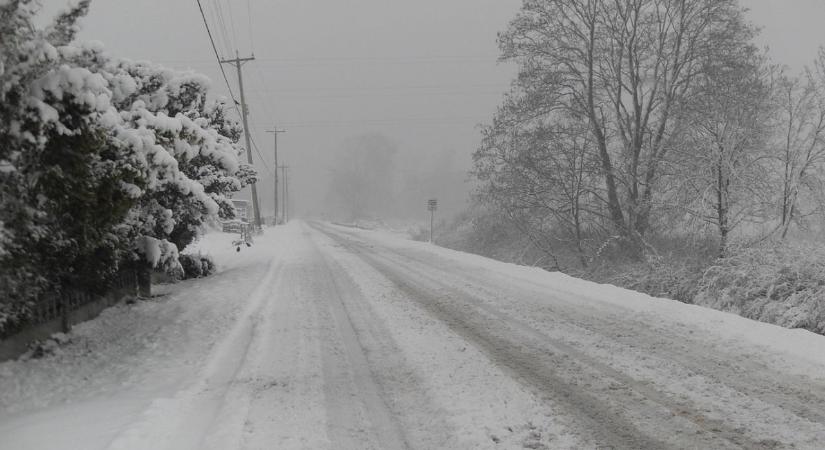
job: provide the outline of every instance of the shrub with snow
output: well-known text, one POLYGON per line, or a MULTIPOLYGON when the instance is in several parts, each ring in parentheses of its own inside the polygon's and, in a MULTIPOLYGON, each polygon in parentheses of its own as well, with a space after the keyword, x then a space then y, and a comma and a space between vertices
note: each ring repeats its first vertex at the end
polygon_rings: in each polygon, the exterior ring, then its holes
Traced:
POLYGON ((699 284, 695 303, 739 314, 746 317, 791 328, 803 328, 825 335, 825 245, 808 242, 784 242, 778 243, 770 242, 749 248, 735 250, 706 270, 699 284))
POLYGON ((74 43, 78 19, 88 11, 89 0, 83 0, 60 15, 47 28, 36 27, 34 18, 40 3, 33 0, 0 1, 0 216, 0 326, 25 319, 24 305, 46 292, 67 288, 96 290, 125 263, 137 262, 171 272, 182 271, 178 252, 201 234, 208 219, 233 215, 229 197, 255 178, 255 170, 239 161, 240 126, 226 115, 227 102, 208 100, 209 81, 204 76, 111 57, 97 43, 74 43))
POLYGON ((183 270, 184 279, 205 277, 214 273, 216 268, 215 264, 209 256, 198 254, 183 254, 178 257, 183 270))
MULTIPOLYGON (((136 159, 133 150, 113 137, 112 123, 108 118, 117 114, 110 103, 111 93, 103 77, 83 67, 67 64, 64 54, 76 30, 74 22, 88 7, 87 1, 57 17, 52 26, 40 31, 31 24, 34 12, 32 2, 20 1, 0 5, 0 32, 5 43, 0 49, 4 68, 0 76, 0 167, 0 219, 4 226, 4 250, 0 256, 0 289, 4 294, 3 303, 20 305, 33 300, 46 291, 56 291, 69 286, 92 290, 103 285, 129 253, 129 231, 122 224, 137 201, 132 188, 143 184, 145 179, 135 167, 136 159)), ((14 306, 18 319, 23 309, 14 306)))

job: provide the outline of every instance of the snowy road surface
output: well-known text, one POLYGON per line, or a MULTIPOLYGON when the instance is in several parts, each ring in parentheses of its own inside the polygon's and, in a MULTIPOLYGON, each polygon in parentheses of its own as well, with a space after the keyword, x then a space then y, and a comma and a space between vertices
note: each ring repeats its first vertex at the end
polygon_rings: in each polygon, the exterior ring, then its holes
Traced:
POLYGON ((524 267, 510 265, 402 239, 389 233, 364 231, 317 223, 295 223, 269 231, 251 248, 236 254, 228 245, 228 234, 210 234, 203 244, 221 263, 221 272, 212 277, 165 287, 166 295, 140 304, 109 309, 100 318, 77 327, 68 346, 43 359, 0 363, 0 449, 364 449, 727 448, 825 448, 825 337, 798 330, 787 330, 722 313, 524 267))

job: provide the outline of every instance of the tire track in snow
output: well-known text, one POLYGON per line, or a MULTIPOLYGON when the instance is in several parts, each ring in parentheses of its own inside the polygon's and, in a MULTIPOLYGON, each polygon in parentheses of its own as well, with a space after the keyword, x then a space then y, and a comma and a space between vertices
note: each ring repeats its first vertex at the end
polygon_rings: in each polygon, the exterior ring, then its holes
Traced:
MULTIPOLYGON (((323 327, 327 332, 322 344, 324 388, 329 418, 327 426, 328 437, 335 444, 335 448, 348 449, 362 449, 371 448, 383 450, 404 449, 408 446, 402 433, 383 397, 382 389, 377 383, 364 352, 364 348, 354 327, 353 320, 343 297, 355 298, 359 296, 356 288, 338 274, 313 240, 313 247, 322 271, 316 282, 320 291, 314 298, 323 322, 327 323, 330 327, 323 327), (363 408, 356 408, 360 402, 363 408)), ((304 232, 304 237, 310 240, 308 232, 304 232)))
MULTIPOLYGON (((717 400, 717 416, 735 424, 727 427, 735 431, 747 426, 747 417, 741 417, 742 409, 754 409, 764 416, 765 424, 760 425, 764 433, 783 432, 780 427, 770 427, 770 423, 791 423, 797 433, 789 437, 798 444, 806 441, 797 434, 806 433, 809 437, 808 444, 814 445, 822 439, 825 422, 825 384, 807 377, 778 371, 759 358, 743 356, 715 343, 710 349, 705 341, 696 340, 698 336, 678 327, 639 321, 637 317, 628 317, 626 311, 609 304, 598 304, 613 313, 607 314, 587 305, 593 301, 580 293, 563 291, 565 299, 556 295, 552 304, 538 301, 531 307, 530 321, 545 320, 552 329, 554 335, 567 334, 624 355, 632 355, 640 365, 651 364, 655 359, 663 367, 667 366, 670 373, 659 375, 680 378, 697 376, 704 378, 714 392, 725 396, 725 401, 717 400), (727 405, 733 395, 736 399, 736 405, 727 405)), ((549 297, 546 288, 527 280, 516 289, 506 283, 496 284, 496 292, 492 292, 489 275, 470 271, 440 259, 425 259, 389 248, 384 248, 392 255, 420 266, 433 267, 450 274, 457 284, 471 287, 471 291, 480 298, 505 300, 510 297, 536 300, 549 297)), ((358 240, 359 235, 341 230, 335 231, 358 240)), ((601 357, 608 360, 612 358, 609 353, 601 357)))
MULTIPOLYGON (((552 314, 556 322, 563 322, 565 326, 578 329, 581 333, 608 338, 641 353, 655 354, 657 349, 643 344, 654 342, 668 349, 668 360, 692 372, 701 374, 715 381, 726 385, 747 396, 753 396, 773 406, 789 410, 800 417, 815 423, 825 424, 825 384, 806 377, 780 372, 757 359, 752 358, 742 359, 741 355, 716 347, 709 353, 705 342, 698 341, 694 335, 668 327, 662 326, 651 328, 649 323, 642 323, 633 318, 624 318, 620 321, 607 322, 599 316, 582 314, 580 305, 578 310, 563 300, 552 305, 552 314), (609 329, 613 329, 613 333, 605 333, 609 329), (702 349, 698 353, 694 349, 702 349)), ((547 297, 547 293, 540 290, 540 286, 526 288, 522 286, 518 292, 504 285, 498 286, 499 292, 491 292, 484 284, 490 280, 476 273, 459 270, 461 281, 472 283, 474 290, 489 298, 498 298, 505 292, 510 296, 523 295, 529 291, 531 298, 547 297)), ((398 256, 416 263, 433 265, 433 261, 426 261, 407 254, 391 252, 398 256)), ((590 299, 570 291, 568 295, 585 303, 590 299)), ((440 270, 447 270, 446 266, 435 264, 440 270)))
POLYGON ((273 283, 283 266, 281 261, 273 259, 269 264, 267 272, 247 301, 246 306, 227 335, 211 353, 198 380, 170 399, 154 400, 139 422, 124 431, 112 441, 109 448, 115 450, 141 448, 166 448, 172 450, 199 449, 206 447, 211 431, 215 429, 215 422, 225 401, 227 393, 244 363, 259 320, 259 313, 272 293, 273 283))
POLYGON ((321 233, 314 231, 313 235, 329 256, 336 272, 357 287, 358 296, 344 296, 346 305, 370 362, 376 367, 374 373, 399 421, 403 426, 411 448, 433 449, 556 448, 587 448, 561 423, 549 414, 545 403, 504 369, 492 363, 474 346, 409 298, 383 275, 352 252, 321 233))
POLYGON ((599 443, 626 448, 662 448, 674 446, 693 445, 736 448, 771 448, 771 443, 752 440, 737 430, 728 428, 723 422, 705 418, 696 405, 670 397, 643 384, 510 316, 481 303, 475 298, 433 276, 432 272, 405 264, 397 259, 381 254, 370 245, 351 241, 324 227, 318 227, 326 234, 355 253, 386 276, 400 288, 460 334, 485 350, 491 360, 512 370, 516 376, 575 413, 580 428, 596 436, 599 443), (653 437, 663 432, 662 427, 652 433, 639 430, 635 425, 639 420, 658 422, 674 437, 679 434, 678 440, 663 441, 653 437), (613 381, 605 386, 607 378, 613 381), (519 336, 517 341, 512 340, 513 336, 519 336))

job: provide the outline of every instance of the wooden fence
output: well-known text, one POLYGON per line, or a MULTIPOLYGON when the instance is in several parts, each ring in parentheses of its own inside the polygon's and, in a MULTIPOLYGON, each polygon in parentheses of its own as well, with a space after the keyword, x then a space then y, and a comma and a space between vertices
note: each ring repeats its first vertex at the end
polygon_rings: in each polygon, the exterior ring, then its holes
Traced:
POLYGON ((110 281, 107 294, 97 295, 78 290, 68 290, 61 295, 55 294, 50 294, 35 302, 29 319, 25 324, 31 326, 41 324, 65 317, 68 313, 77 310, 86 305, 97 301, 113 292, 135 290, 137 285, 136 270, 122 270, 110 281))
POLYGON ((106 293, 101 295, 92 294, 78 290, 67 290, 60 294, 47 295, 35 302, 27 320, 8 330, 4 330, 0 338, 0 361, 17 357, 26 351, 32 342, 45 339, 57 332, 67 332, 72 325, 94 318, 104 310, 128 297, 135 297, 138 293, 138 271, 130 268, 121 271, 107 283, 106 293))

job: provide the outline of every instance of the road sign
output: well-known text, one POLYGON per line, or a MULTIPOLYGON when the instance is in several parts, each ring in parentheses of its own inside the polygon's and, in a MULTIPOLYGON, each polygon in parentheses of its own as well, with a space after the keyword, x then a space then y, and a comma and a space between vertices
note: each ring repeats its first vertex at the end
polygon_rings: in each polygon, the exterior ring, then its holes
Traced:
POLYGON ((437 208, 437 199, 431 197, 427 203, 428 210, 431 214, 430 231, 430 242, 433 243, 433 233, 434 213, 437 208))

